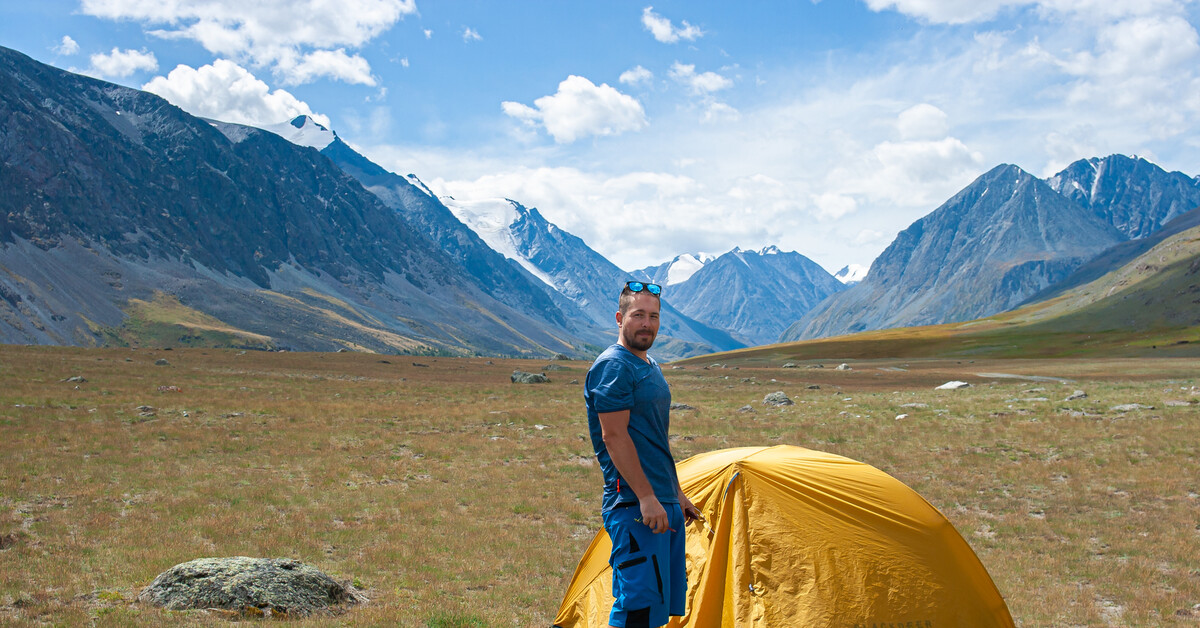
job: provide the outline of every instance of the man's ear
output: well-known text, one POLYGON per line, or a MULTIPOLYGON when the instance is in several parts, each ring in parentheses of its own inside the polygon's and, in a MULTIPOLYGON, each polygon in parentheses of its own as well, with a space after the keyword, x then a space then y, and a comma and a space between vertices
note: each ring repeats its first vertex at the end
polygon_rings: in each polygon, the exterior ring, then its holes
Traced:
POLYGON ((623 317, 621 312, 617 311, 615 315, 617 325, 620 327, 622 323, 622 319, 623 317))

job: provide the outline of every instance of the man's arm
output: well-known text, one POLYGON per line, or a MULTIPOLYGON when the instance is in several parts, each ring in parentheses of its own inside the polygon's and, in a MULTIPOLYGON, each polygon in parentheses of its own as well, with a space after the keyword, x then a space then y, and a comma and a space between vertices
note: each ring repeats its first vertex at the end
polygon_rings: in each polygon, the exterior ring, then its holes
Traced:
POLYGON ((651 485, 642 468, 638 454, 628 431, 630 416, 629 410, 607 413, 598 413, 604 443, 615 467, 638 497, 643 522, 655 533, 667 532, 669 528, 667 513, 655 495, 651 485))

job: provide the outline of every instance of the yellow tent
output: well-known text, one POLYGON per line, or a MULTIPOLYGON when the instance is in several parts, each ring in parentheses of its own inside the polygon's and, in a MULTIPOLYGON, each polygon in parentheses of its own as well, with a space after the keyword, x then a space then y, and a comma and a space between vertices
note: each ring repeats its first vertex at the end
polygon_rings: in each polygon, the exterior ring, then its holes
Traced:
MULTIPOLYGON (((688 615, 672 619, 670 626, 714 628, 778 628, 836 626, 851 628, 927 628, 1015 626, 1004 601, 978 558, 945 517, 909 487, 872 466, 840 456, 792 446, 731 448, 697 455, 677 464, 681 487, 707 518, 707 524, 692 524, 687 530, 688 615)), ((597 628, 607 626, 611 603, 610 539, 601 529, 581 558, 553 625, 563 628, 597 628)))

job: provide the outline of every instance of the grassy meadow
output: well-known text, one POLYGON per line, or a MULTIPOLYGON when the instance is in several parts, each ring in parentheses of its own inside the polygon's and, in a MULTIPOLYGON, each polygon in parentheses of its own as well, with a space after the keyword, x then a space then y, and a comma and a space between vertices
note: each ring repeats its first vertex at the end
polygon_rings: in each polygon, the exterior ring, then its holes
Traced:
MULTIPOLYGON (((578 559, 599 525, 599 473, 591 455, 579 384, 588 364, 562 361, 547 385, 511 385, 512 370, 541 371, 548 361, 207 350, 94 349, 0 346, 0 625, 209 625, 222 615, 205 611, 169 612, 136 603, 136 594, 160 572, 192 558, 236 555, 297 558, 362 589, 371 602, 336 615, 295 620, 294 624, 434 627, 549 626, 578 559)), ((715 357, 665 369, 676 401, 695 408, 672 413, 676 458, 725 447, 786 443, 845 455, 877 466, 914 488, 949 518, 981 557, 1020 626, 1197 625, 1200 617, 1200 373, 1196 358, 989 360, 910 358, 848 361, 853 370, 835 370, 840 360, 811 357, 790 368, 760 352, 750 359, 715 357), (775 410, 760 401, 779 389, 797 403, 775 410), (969 389, 937 392, 934 387, 950 380, 968 381, 969 389), (1136 403, 1147 407, 1121 411, 1112 407, 1136 403), (1077 389, 1088 396, 1064 402, 1077 389)))

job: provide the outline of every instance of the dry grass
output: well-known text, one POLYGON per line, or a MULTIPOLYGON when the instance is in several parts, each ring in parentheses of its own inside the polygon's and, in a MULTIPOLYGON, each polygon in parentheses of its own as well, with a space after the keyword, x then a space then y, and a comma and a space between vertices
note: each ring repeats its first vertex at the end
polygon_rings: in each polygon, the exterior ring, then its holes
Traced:
MULTIPOLYGON (((193 349, 170 351, 0 346, 0 624, 206 625, 219 614, 166 612, 133 602, 140 588, 173 564, 204 556, 295 557, 363 587, 371 602, 338 616, 309 618, 298 625, 547 626, 581 552, 598 526, 599 471, 592 464, 578 383, 588 365, 572 361, 546 385, 514 386, 507 379, 513 369, 536 370, 546 362, 338 354, 284 354, 193 349)), ((1020 626, 1195 624, 1200 618, 1200 421, 1200 405, 1167 405, 1168 401, 1198 401, 1196 360, 978 361, 899 360, 851 363, 855 370, 784 368, 759 354, 757 363, 666 370, 677 400, 697 408, 673 414, 677 458, 729 446, 788 443, 824 450, 872 463, 910 485, 951 518, 989 569, 1020 626), (787 392, 798 404, 775 411, 758 402, 775 389, 787 392), (975 373, 1008 373, 1069 378, 1072 382, 1022 380, 975 373), (951 378, 975 384, 962 392, 931 390, 951 378), (1110 407, 1138 402, 1155 408, 1118 413, 1110 407), (1087 391, 1086 399, 1062 402, 1075 388, 1087 391)))

